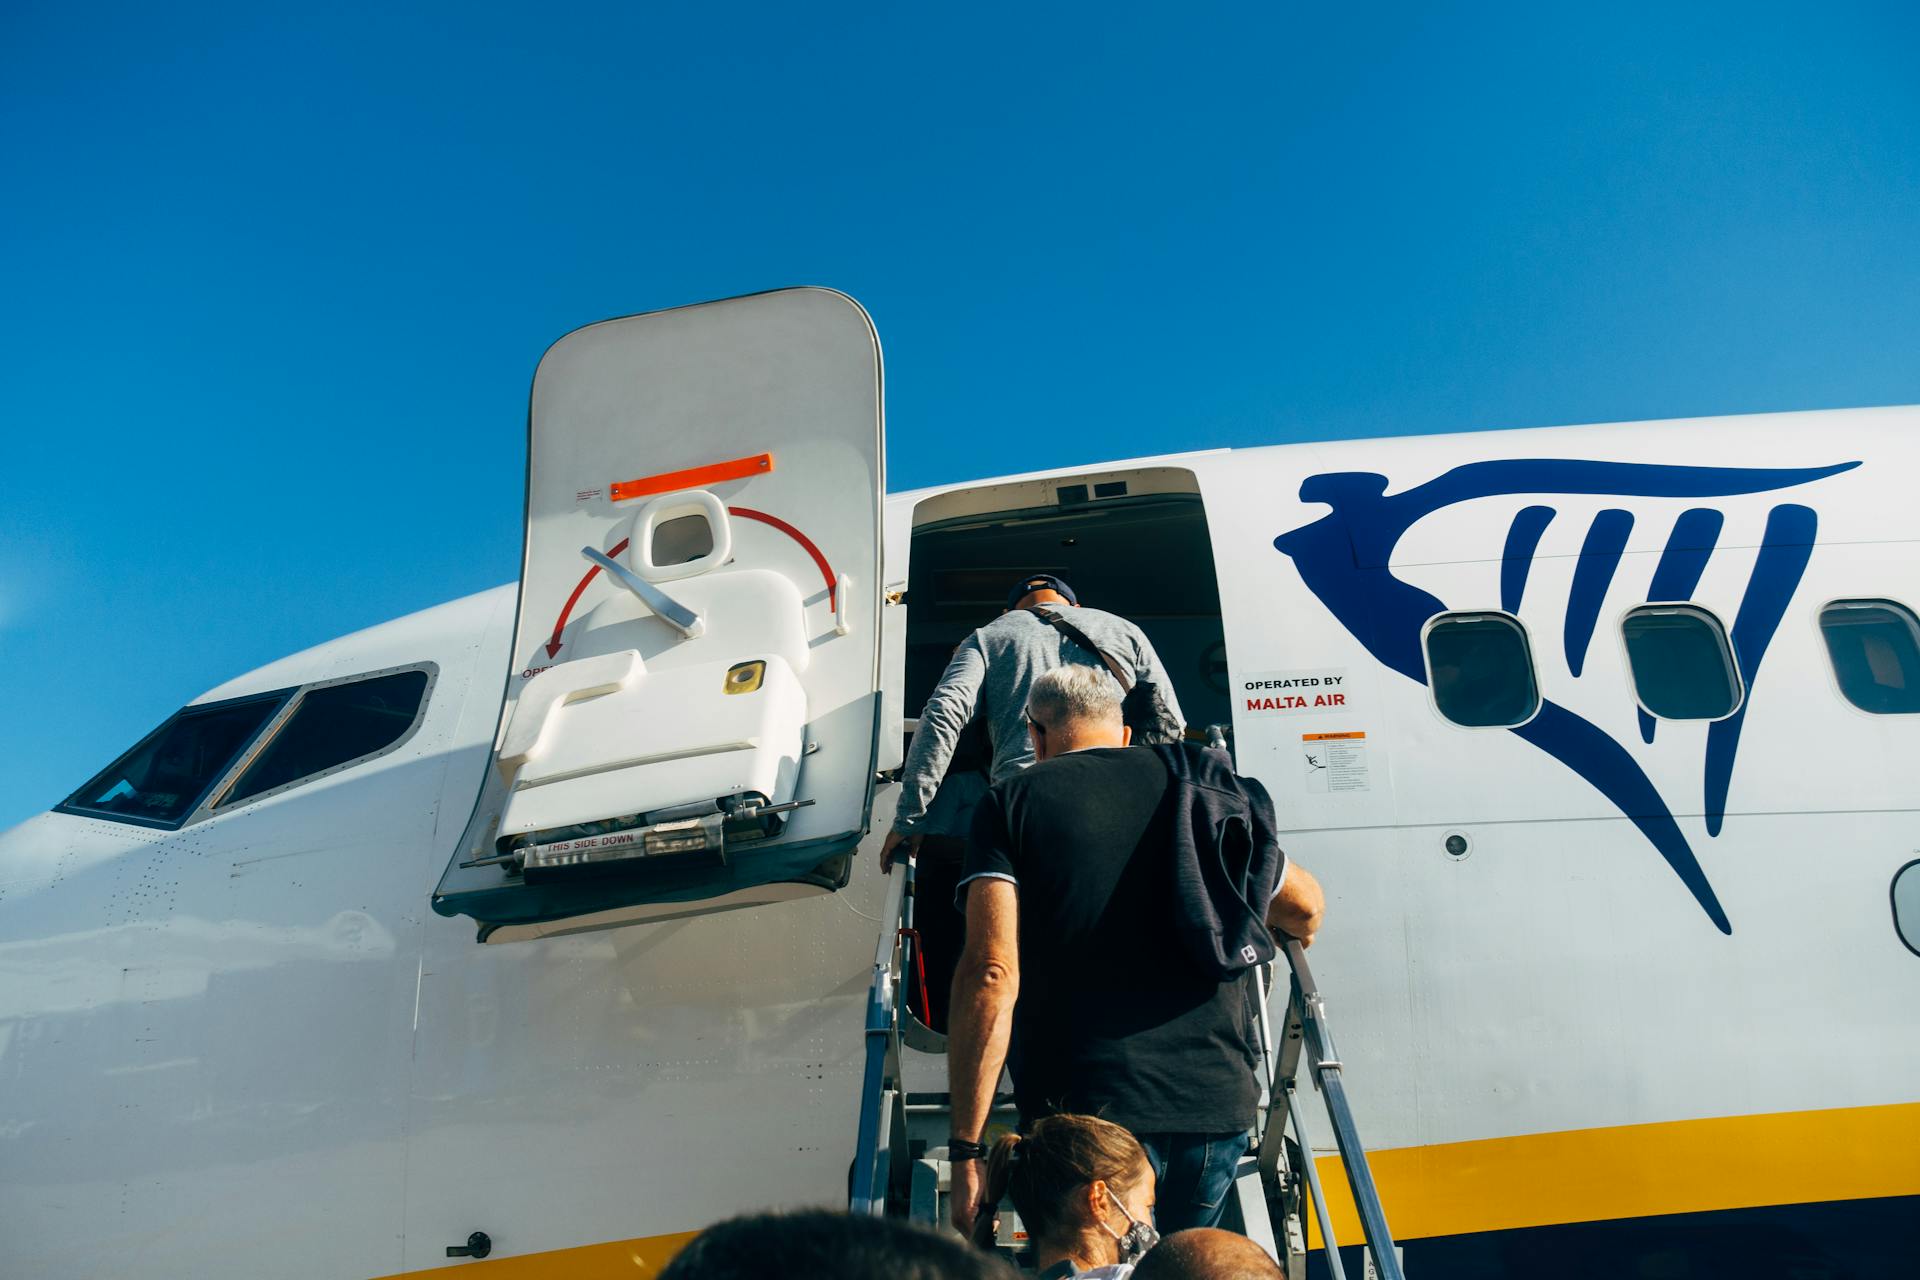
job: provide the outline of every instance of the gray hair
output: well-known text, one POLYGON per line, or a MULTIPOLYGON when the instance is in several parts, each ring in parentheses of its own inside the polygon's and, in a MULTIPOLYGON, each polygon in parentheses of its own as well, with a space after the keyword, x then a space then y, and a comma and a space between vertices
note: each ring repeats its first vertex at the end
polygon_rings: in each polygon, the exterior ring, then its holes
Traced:
POLYGON ((1027 701, 1027 714, 1050 732, 1078 722, 1119 726, 1122 721, 1122 693, 1117 681, 1102 667, 1070 664, 1045 672, 1033 682, 1027 701))

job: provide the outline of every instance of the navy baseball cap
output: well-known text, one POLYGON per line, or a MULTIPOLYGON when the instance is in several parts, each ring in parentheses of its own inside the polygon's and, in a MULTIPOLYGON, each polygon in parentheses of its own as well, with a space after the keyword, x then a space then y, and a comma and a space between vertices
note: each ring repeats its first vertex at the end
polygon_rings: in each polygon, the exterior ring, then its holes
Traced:
POLYGON ((1010 611, 1027 595, 1040 590, 1053 590, 1063 596, 1069 604, 1078 606, 1077 598, 1072 588, 1057 576, 1046 573, 1034 573, 1020 580, 1009 592, 1005 607, 1010 611))

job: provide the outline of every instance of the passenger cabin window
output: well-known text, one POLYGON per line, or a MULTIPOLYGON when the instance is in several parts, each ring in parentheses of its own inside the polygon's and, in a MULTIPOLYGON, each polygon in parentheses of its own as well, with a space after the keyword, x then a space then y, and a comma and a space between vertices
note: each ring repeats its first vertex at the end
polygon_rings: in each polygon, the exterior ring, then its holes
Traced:
POLYGON ((1920 859, 1907 863, 1897 872, 1891 886, 1891 902, 1896 932, 1904 946, 1916 955, 1920 955, 1920 859))
POLYGON ((381 753, 403 738, 417 721, 428 682, 428 671, 417 669, 308 690, 301 697, 291 715, 216 807, 225 808, 381 753))
POLYGON ((1513 727, 1530 720, 1541 704, 1526 630, 1510 615, 1494 613, 1441 614, 1429 623, 1424 640, 1430 683, 1437 708, 1448 721, 1465 727, 1513 727))
POLYGON ((1821 611, 1819 622, 1842 695, 1861 710, 1876 714, 1907 714, 1920 712, 1920 624, 1911 610, 1888 599, 1834 601, 1821 611))
POLYGON ((1725 629, 1713 613, 1692 605, 1647 605, 1630 611, 1622 624, 1634 689, 1641 705, 1650 715, 1671 720, 1718 720, 1733 714, 1741 700, 1741 685, 1725 629))
POLYGON ((285 702, 287 694, 283 691, 241 700, 184 708, 59 806, 61 810, 174 827, 185 820, 285 702))

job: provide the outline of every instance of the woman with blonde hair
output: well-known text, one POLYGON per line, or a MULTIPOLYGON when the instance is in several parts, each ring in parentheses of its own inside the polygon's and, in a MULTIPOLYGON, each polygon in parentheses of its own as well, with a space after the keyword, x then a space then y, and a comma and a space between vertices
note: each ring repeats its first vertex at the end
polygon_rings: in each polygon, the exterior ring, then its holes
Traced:
POLYGON ((1121 1280, 1159 1239, 1152 1223, 1156 1180, 1144 1148, 1125 1128, 1091 1116, 1057 1115, 1040 1119, 1026 1135, 1010 1134, 997 1140, 987 1157, 982 1202, 975 1217, 974 1240, 985 1248, 993 1245, 997 1206, 1010 1198, 1028 1234, 1039 1280, 1081 1275, 1093 1280, 1121 1280))

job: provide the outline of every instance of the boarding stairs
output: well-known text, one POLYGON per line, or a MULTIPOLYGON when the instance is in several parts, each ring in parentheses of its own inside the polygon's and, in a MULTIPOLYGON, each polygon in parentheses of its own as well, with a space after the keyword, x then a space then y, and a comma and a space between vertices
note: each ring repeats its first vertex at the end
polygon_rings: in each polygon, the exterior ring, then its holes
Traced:
MULTIPOLYGON (((1271 1013, 1274 966, 1260 967, 1257 1026, 1266 1096, 1257 1116, 1254 1141, 1240 1163, 1222 1225, 1250 1236, 1283 1263, 1290 1280, 1305 1280, 1309 1252, 1306 1213, 1315 1217, 1327 1277, 1345 1280, 1340 1248, 1315 1161, 1302 1155, 1315 1151, 1300 1098, 1302 1067, 1323 1101, 1363 1231, 1365 1274, 1383 1280, 1403 1280, 1403 1273, 1346 1093, 1342 1064, 1328 1028, 1327 1007, 1299 942, 1285 939, 1289 993, 1277 1039, 1271 1013)), ((913 1011, 927 1009, 923 962, 914 925, 916 864, 910 856, 895 863, 868 995, 865 1029, 865 1064, 849 1205, 854 1212, 907 1219, 944 1230, 948 1220, 950 1097, 946 1093, 911 1090, 904 1074, 911 1051, 944 1054, 944 1038, 923 1024, 913 1011)), ((1026 1237, 1010 1204, 1001 1205, 998 1245, 1017 1261, 1026 1237)), ((1015 1117, 1010 1095, 997 1095, 991 1123, 1012 1126, 1015 1117)))

